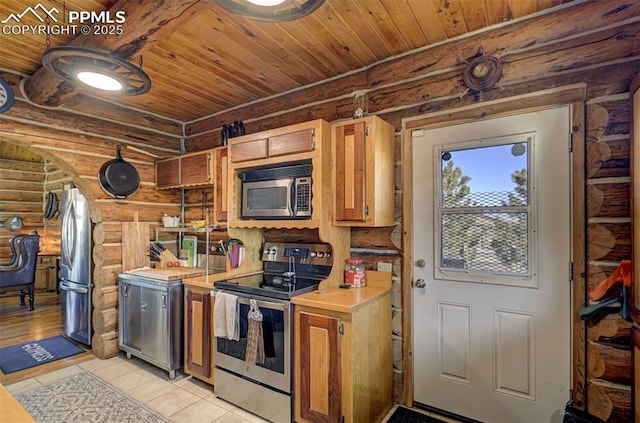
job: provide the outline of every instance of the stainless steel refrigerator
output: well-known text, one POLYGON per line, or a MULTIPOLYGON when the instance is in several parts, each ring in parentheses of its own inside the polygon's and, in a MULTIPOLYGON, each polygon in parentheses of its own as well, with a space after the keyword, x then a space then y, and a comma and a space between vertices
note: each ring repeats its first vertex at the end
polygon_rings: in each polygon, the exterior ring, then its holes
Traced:
POLYGON ((65 336, 87 345, 91 345, 92 329, 92 238, 92 227, 87 200, 76 187, 62 192, 61 209, 61 243, 60 282, 59 286, 61 294, 62 322, 65 336))

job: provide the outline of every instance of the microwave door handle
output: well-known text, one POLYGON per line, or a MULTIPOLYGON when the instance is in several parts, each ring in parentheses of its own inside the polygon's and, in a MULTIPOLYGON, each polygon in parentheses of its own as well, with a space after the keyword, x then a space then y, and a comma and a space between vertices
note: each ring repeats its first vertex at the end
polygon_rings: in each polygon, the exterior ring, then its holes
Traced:
POLYGON ((292 178, 289 185, 290 189, 289 208, 292 218, 297 216, 297 196, 296 179, 292 178))

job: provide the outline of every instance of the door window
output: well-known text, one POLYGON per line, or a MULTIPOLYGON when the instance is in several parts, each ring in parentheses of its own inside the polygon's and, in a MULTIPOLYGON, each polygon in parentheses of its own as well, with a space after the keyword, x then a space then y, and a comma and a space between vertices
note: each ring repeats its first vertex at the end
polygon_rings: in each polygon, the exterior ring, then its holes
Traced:
POLYGON ((435 207, 436 244, 434 261, 436 278, 472 282, 493 283, 522 286, 535 286, 535 225, 534 206, 535 180, 532 170, 534 134, 523 134, 503 139, 479 140, 451 145, 436 146, 434 153, 437 185, 435 207))

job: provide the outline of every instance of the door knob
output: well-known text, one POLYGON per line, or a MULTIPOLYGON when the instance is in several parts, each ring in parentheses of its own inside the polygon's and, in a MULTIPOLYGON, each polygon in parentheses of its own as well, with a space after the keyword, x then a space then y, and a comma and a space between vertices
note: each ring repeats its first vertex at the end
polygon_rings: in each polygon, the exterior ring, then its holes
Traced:
POLYGON ((424 279, 417 279, 415 283, 415 287, 419 288, 423 288, 427 285, 426 284, 424 280, 424 279))
POLYGON ((418 259, 415 264, 417 267, 424 268, 426 263, 425 264, 425 260, 422 259, 418 259))

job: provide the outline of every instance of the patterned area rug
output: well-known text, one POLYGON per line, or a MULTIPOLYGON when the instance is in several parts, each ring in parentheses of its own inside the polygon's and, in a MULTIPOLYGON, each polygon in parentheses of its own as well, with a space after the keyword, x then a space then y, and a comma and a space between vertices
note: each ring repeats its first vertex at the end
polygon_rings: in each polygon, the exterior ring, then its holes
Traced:
POLYGON ((155 423, 159 422, 170 423, 170 419, 123 393, 111 385, 89 372, 83 372, 36 388, 18 393, 13 395, 37 421, 45 423, 84 422, 100 423, 125 422, 155 423))

